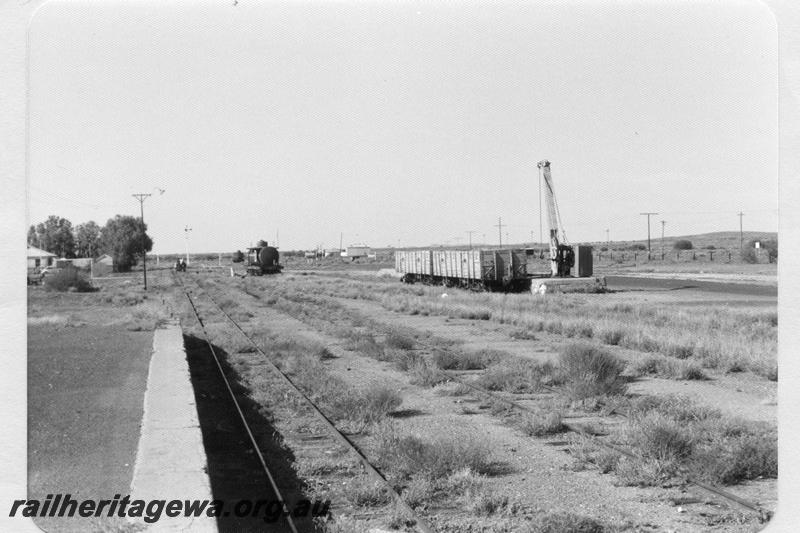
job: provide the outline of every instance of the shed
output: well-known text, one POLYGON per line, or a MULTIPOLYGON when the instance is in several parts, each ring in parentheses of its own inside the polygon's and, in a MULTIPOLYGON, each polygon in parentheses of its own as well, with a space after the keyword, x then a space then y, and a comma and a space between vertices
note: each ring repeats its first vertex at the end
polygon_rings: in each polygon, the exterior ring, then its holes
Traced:
POLYGON ((27 267, 31 269, 50 266, 53 265, 57 257, 56 255, 33 246, 27 246, 27 267))
POLYGON ((94 275, 103 275, 112 272, 114 269, 114 262, 113 257, 107 254, 103 254, 95 260, 92 269, 94 275))

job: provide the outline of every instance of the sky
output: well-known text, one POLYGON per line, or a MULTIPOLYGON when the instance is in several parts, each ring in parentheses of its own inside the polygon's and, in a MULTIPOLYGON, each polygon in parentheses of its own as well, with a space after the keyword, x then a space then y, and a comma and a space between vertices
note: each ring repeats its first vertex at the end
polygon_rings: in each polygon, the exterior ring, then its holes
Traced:
POLYGON ((504 243, 539 240, 538 160, 549 159, 564 230, 572 243, 647 238, 646 212, 659 213, 650 220, 654 237, 665 219, 667 236, 738 230, 741 210, 746 231, 778 231, 778 39, 774 15, 760 2, 511 2, 502 4, 405 2, 239 2, 122 2, 52 1, 38 10, 30 26, 28 220, 34 224, 55 213, 77 224, 92 220, 102 225, 115 214, 139 215, 135 193, 152 193, 143 206, 155 253, 183 252, 187 244, 196 252, 234 251, 263 238, 285 249, 307 249, 363 242, 377 247, 467 243, 468 239, 497 245, 500 216, 504 243))

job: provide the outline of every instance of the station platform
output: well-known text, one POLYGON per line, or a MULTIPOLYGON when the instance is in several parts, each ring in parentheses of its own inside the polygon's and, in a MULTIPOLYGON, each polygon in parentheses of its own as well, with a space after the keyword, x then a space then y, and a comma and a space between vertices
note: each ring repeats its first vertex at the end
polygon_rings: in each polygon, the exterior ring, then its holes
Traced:
MULTIPOLYGON (((144 401, 144 411, 130 494, 131 501, 139 499, 148 502, 159 500, 184 502, 188 500, 213 500, 212 491, 207 469, 207 460, 184 346, 182 330, 177 323, 155 330, 144 401)), ((218 530, 215 517, 185 517, 183 511, 176 517, 167 516, 165 505, 157 521, 145 522, 144 517, 128 519, 148 531, 185 531, 214 533, 218 530)))

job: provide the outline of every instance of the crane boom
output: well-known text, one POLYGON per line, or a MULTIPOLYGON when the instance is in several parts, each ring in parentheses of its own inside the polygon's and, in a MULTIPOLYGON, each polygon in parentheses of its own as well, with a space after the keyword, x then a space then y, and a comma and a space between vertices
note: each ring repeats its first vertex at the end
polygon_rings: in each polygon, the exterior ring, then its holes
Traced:
POLYGON ((570 276, 570 268, 574 265, 574 251, 568 244, 561 220, 556 200, 550 168, 550 161, 543 160, 538 163, 543 175, 545 186, 545 200, 547 207, 549 228, 550 244, 551 276, 556 277, 570 276))

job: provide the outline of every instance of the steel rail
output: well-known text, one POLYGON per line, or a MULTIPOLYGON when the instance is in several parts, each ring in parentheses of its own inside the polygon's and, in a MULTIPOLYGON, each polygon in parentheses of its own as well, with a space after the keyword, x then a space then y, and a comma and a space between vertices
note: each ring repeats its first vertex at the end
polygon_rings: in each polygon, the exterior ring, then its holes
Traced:
POLYGON ((209 298, 217 308, 231 323, 251 344, 269 365, 269 368, 291 388, 305 400, 319 420, 329 429, 333 437, 346 447, 353 451, 364 468, 376 481, 383 484, 389 489, 389 493, 396 504, 415 520, 415 525, 421 533, 434 533, 433 528, 408 505, 390 483, 386 479, 369 461, 362 451, 348 438, 334 424, 304 392, 282 371, 275 365, 261 348, 217 302, 206 290, 205 296, 209 298))
MULTIPOLYGON (((684 472, 683 477, 686 483, 697 487, 735 504, 747 510, 757 513, 763 518, 769 519, 773 514, 754 502, 749 501, 721 488, 714 485, 697 480, 684 472)), ((434 369, 450 379, 491 398, 502 402, 528 414, 535 414, 535 411, 507 398, 468 382, 450 372, 440 369, 434 369)), ((606 448, 631 458, 639 458, 636 454, 599 439, 580 425, 562 421, 563 425, 573 432, 592 439, 596 443, 606 448)), ((429 349, 436 349, 447 352, 455 353, 452 349, 441 347, 433 347, 424 343, 419 343, 429 349)), ((542 387, 554 392, 559 392, 555 388, 544 385, 542 387)), ((615 411, 621 416, 628 418, 626 414, 615 411)))
POLYGON ((219 359, 210 340, 203 321, 183 281, 178 277, 179 281, 190 304, 194 314, 202 330, 214 360, 226 387, 250 440, 252 447, 256 454, 275 494, 278 498, 283 508, 283 514, 289 527, 293 533, 298 533, 290 512, 273 476, 269 468, 245 417, 243 412, 222 367, 219 359))
MULTIPOLYGON (((771 517, 772 513, 754 502, 749 501, 717 486, 695 479, 684 471, 682 475, 685 482, 745 509, 759 514, 763 519, 771 517)), ((464 380, 455 374, 439 368, 431 367, 445 377, 493 399, 499 401, 528 414, 535 414, 535 411, 509 399, 464 380)), ((636 454, 599 439, 580 425, 568 422, 561 422, 564 426, 573 432, 592 439, 596 443, 606 448, 631 458, 639 458, 636 454)), ((416 341, 428 350, 438 350, 458 355, 456 351, 448 347, 436 346, 422 342, 416 341)), ((375 325, 387 332, 392 331, 390 326, 373 321, 375 325)), ((558 393, 558 389, 543 384, 542 387, 554 393, 558 393)), ((620 415, 627 418, 625 413, 614 411, 620 415)), ((325 296, 334 299, 342 298, 335 296, 325 296)))

